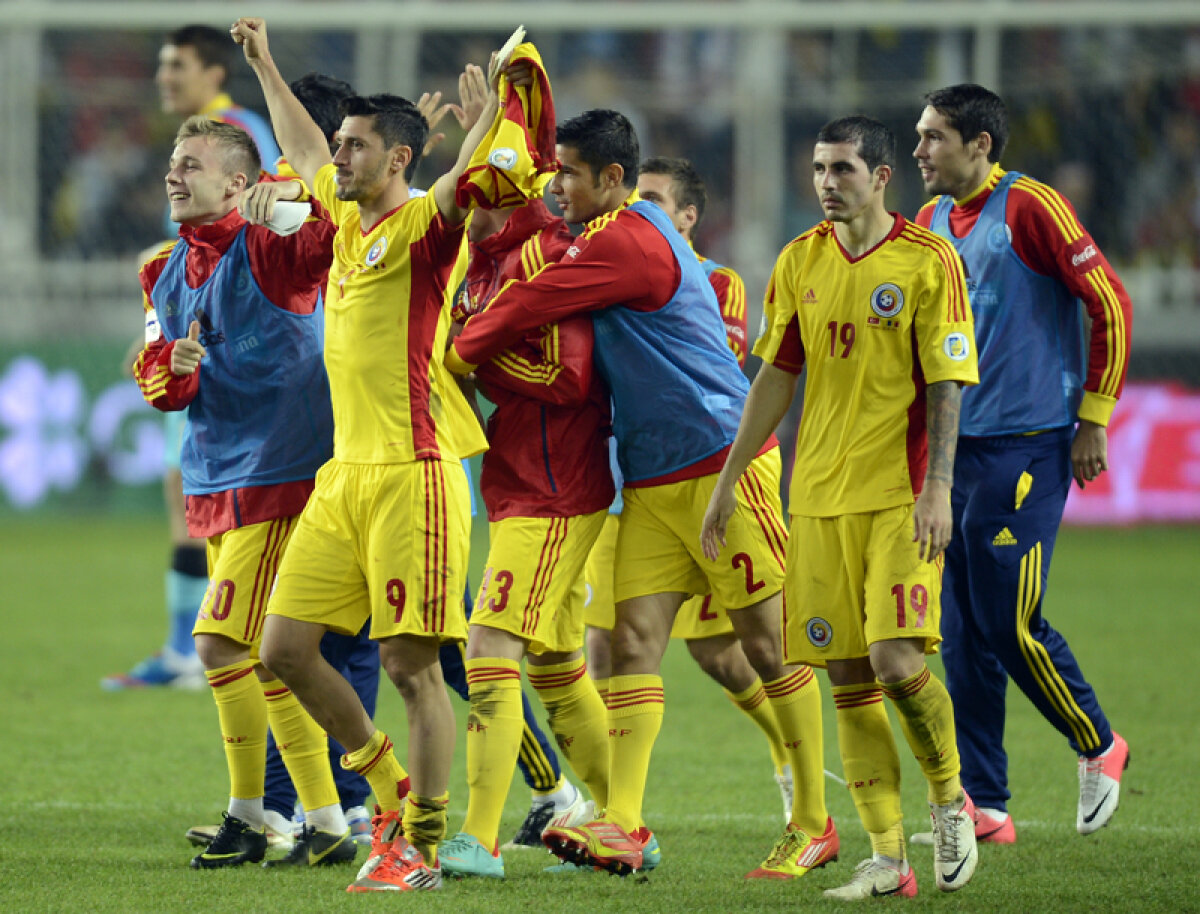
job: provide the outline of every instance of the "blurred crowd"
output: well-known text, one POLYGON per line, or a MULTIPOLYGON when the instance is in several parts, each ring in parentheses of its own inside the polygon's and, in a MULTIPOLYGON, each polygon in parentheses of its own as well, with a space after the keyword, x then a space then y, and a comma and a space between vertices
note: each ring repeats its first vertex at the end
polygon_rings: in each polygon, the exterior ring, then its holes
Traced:
MULTIPOLYGON (((1013 133, 1006 163, 1062 189, 1110 258, 1118 264, 1200 268, 1200 30, 1080 28, 1008 31, 1002 38, 1001 91, 1011 107, 1013 133)), ((49 32, 44 39, 40 108, 42 251, 50 257, 104 257, 134 253, 162 236, 161 170, 178 118, 160 112, 153 79, 160 33, 49 32)), ((599 31, 536 35, 555 83, 556 104, 564 117, 598 105, 627 112, 643 138, 645 154, 688 157, 709 184, 712 205, 696 244, 717 257, 728 257, 734 176, 734 113, 739 103, 733 69, 746 59, 736 33, 679 30, 624 33, 599 31)), ((782 134, 788 143, 790 172, 782 177, 789 209, 784 231, 790 236, 820 219, 807 194, 810 149, 801 141, 834 112, 853 107, 887 122, 901 139, 911 136, 925 90, 971 73, 945 71, 967 63, 938 32, 881 30, 866 32, 795 32, 786 38, 782 134)), ((496 34, 425 33, 417 44, 419 60, 394 71, 414 73, 417 83, 407 86, 370 85, 363 72, 342 73, 358 39, 352 34, 286 32, 279 36, 278 56, 290 76, 316 69, 343 77, 370 91, 389 89, 415 96, 428 89, 455 93, 454 77, 465 60, 483 60, 496 34)), ((919 180, 901 169, 890 204, 911 216, 922 202, 919 180)), ((261 110, 260 94, 243 66, 230 85, 235 101, 261 110)), ((434 161, 427 172, 436 175, 444 163, 434 161)))

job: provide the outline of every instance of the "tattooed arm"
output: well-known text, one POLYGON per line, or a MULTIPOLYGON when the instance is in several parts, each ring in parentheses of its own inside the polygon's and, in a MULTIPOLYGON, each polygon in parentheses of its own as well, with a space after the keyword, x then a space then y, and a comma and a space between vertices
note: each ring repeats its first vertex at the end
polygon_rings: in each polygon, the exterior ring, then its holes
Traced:
POLYGON ((953 467, 957 441, 962 388, 957 381, 944 381, 932 384, 926 390, 927 410, 928 463, 922 491, 914 507, 914 542, 918 543, 919 554, 925 561, 933 562, 944 550, 951 539, 952 521, 950 494, 953 483, 953 467))

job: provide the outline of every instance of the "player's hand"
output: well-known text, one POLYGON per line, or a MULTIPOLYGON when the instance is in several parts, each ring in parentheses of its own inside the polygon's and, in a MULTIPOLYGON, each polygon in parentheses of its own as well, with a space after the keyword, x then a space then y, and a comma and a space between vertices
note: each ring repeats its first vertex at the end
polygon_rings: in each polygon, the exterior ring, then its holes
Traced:
POLYGON ((187 338, 178 339, 172 349, 170 367, 172 374, 179 376, 192 375, 198 368, 201 360, 206 354, 206 350, 199 341, 201 328, 198 321, 193 320, 189 326, 187 338))
POLYGON ((1086 483, 1098 478, 1100 474, 1108 469, 1107 446, 1107 429, 1087 420, 1080 420, 1071 448, 1071 459, 1074 478, 1080 489, 1085 488, 1086 483))
POLYGON ((253 185, 243 192, 238 204, 238 212, 246 221, 256 225, 265 225, 272 218, 276 201, 284 200, 295 200, 302 194, 302 184, 297 181, 266 181, 253 185))
POLYGON ((913 514, 914 526, 913 541, 917 543, 919 557, 926 562, 933 562, 945 549, 950 542, 952 530, 952 512, 950 500, 950 488, 946 483, 936 480, 926 480, 925 486, 915 505, 913 514))
POLYGON ((458 108, 462 113, 459 122, 463 129, 469 131, 479 119, 487 103, 489 92, 487 79, 481 67, 474 64, 468 64, 459 76, 458 85, 460 102, 458 108))
POLYGON ((703 554, 711 561, 715 561, 719 556, 721 550, 726 544, 726 533, 728 524, 737 509, 736 495, 732 486, 724 485, 719 481, 711 497, 702 522, 700 537, 703 554))
POLYGON ((265 19, 254 17, 244 17, 237 20, 230 28, 230 34, 235 43, 241 45, 247 62, 251 64, 257 61, 269 59, 269 51, 265 19))
POLYGON ((509 64, 500 70, 514 88, 525 88, 533 85, 534 79, 534 66, 527 60, 520 60, 509 64))

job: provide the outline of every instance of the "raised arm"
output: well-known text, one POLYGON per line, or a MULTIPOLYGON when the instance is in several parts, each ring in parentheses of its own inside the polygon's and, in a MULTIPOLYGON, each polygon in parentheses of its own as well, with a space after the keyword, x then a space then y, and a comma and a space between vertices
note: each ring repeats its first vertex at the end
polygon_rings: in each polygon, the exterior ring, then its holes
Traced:
POLYGON ((292 93, 270 55, 265 20, 247 17, 237 20, 231 27, 230 32, 234 41, 242 46, 246 60, 259 79, 269 111, 273 128, 285 158, 308 187, 313 187, 317 171, 331 161, 327 138, 292 93))
POLYGON ((469 210, 458 205, 455 199, 458 180, 466 170, 477 147, 490 130, 498 110, 498 99, 495 83, 488 85, 481 68, 469 63, 460 78, 460 89, 465 102, 470 93, 486 92, 486 97, 481 111, 465 137, 455 164, 452 169, 437 180, 431 190, 441 215, 449 222, 456 225, 465 220, 469 210))

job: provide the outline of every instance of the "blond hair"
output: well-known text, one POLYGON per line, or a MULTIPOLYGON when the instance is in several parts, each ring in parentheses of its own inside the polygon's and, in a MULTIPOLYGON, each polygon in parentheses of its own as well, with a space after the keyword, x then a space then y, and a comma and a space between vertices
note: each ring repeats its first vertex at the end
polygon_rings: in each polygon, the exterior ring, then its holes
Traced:
POLYGON ((229 174, 241 173, 246 175, 248 184, 256 184, 261 170, 261 158, 252 137, 243 129, 234 125, 213 120, 203 115, 190 116, 181 126, 174 141, 176 145, 188 139, 201 137, 212 140, 219 148, 224 166, 229 174))

